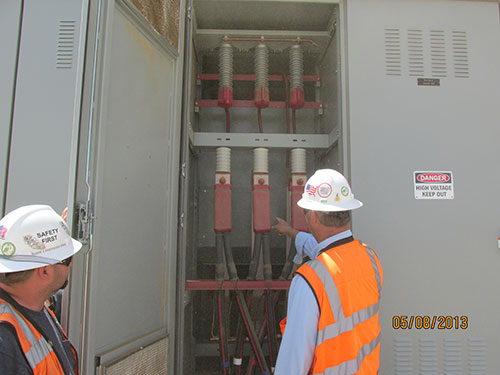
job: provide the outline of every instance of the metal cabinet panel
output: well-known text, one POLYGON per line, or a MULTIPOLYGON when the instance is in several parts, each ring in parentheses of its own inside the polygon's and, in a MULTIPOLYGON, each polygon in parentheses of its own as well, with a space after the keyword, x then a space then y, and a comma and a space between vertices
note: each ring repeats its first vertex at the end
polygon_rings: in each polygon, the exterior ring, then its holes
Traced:
POLYGON ((10 136, 12 109, 15 86, 15 76, 18 53, 19 36, 21 25, 22 0, 16 1, 3 2, 0 5, 0 34, 2 38, 0 42, 0 139, 0 179, 2 179, 0 186, 0 215, 3 216, 4 202, 4 196, 6 185, 8 154, 10 140, 10 136))
MULTIPOLYGON (((69 176, 73 134, 77 128, 79 119, 82 61, 81 51, 83 47, 86 22, 85 14, 86 0, 72 1, 51 0, 42 2, 24 2, 22 13, 22 27, 19 48, 19 60, 15 77, 16 86, 12 118, 12 130, 6 199, 6 210, 9 211, 23 204, 44 203, 52 205, 59 212, 67 205, 69 176)), ((15 27, 5 33, 11 36, 15 27)), ((2 4, 2 12, 7 5, 2 4)))
MULTIPOLYGON (((86 271, 81 259, 76 259, 71 297, 70 326, 74 335, 78 335, 77 328, 82 319, 85 325, 80 350, 84 358, 83 368, 85 373, 92 373, 97 363, 111 363, 160 338, 173 334, 176 286, 177 220, 180 123, 180 86, 182 79, 182 66, 178 61, 178 55, 152 29, 133 6, 124 1, 102 2, 95 77, 95 93, 85 98, 84 106, 91 105, 92 123, 91 146, 87 148, 87 140, 80 139, 82 155, 89 151, 89 180, 91 204, 94 213, 92 249, 88 254, 89 265, 86 271), (88 279, 88 291, 82 295, 81 283, 85 283, 88 279)), ((77 188, 77 201, 85 201, 87 194, 85 164, 78 169, 77 188)), ((93 74, 88 72, 85 91, 93 74)), ((95 51, 89 42, 89 56, 95 51)), ((94 18, 97 10, 91 9, 94 18)), ((89 252, 87 245, 82 252, 89 252)))
POLYGON ((354 215, 354 232, 378 252, 386 273, 381 310, 382 336, 382 374, 432 373, 457 374, 465 373, 484 374, 495 372, 500 366, 498 352, 500 330, 497 320, 500 309, 497 288, 500 283, 498 238, 500 234, 499 159, 500 77, 497 70, 500 63, 500 28, 498 4, 475 2, 365 1, 347 1, 347 32, 349 103, 350 167, 353 190, 366 205, 354 215), (454 180, 454 199, 414 199, 413 171, 452 171, 454 180), (453 319, 452 329, 422 328, 422 316, 437 316, 468 317, 467 329, 457 328, 453 319), (401 329, 397 317, 393 328, 393 316, 414 317, 412 329, 401 329))

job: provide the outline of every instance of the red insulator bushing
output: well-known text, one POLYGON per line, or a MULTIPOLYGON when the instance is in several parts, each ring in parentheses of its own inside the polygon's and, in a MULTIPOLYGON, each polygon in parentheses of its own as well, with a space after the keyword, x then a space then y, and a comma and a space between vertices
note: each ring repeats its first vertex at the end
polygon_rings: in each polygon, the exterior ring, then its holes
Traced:
POLYGON ((226 173, 217 173, 214 188, 214 228, 215 232, 227 232, 232 230, 232 220, 231 211, 232 207, 231 202, 231 193, 230 174, 226 173))
POLYGON ((232 89, 229 88, 225 86, 224 87, 219 89, 218 96, 218 105, 219 107, 228 108, 232 106, 233 102, 233 94, 232 89))
POLYGON ((260 87, 262 88, 255 89, 255 93, 254 98, 255 106, 259 108, 265 108, 269 106, 270 99, 269 96, 269 90, 265 87, 260 87))
POLYGON ((291 224, 293 228, 299 231, 307 232, 308 228, 304 213, 302 208, 297 205, 297 203, 302 197, 304 190, 305 183, 306 179, 306 175, 293 174, 291 180, 290 188, 291 196, 291 224))
POLYGON ((254 233, 271 232, 270 207, 270 193, 269 178, 268 174, 253 174, 253 181, 252 193, 253 203, 253 217, 254 233))
POLYGON ((290 107, 294 109, 302 108, 304 105, 304 92, 302 88, 301 87, 297 87, 293 89, 292 89, 290 93, 290 107))

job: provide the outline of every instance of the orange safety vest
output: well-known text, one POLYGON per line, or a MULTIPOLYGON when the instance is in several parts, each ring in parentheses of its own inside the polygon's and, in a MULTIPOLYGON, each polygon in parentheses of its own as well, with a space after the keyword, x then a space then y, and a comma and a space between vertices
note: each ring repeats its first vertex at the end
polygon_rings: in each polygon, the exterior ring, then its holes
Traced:
POLYGON ((301 266, 296 273, 304 278, 311 287, 319 305, 319 318, 316 345, 310 374, 377 374, 379 367, 380 344, 379 302, 383 279, 382 267, 374 251, 351 237, 347 239, 338 241, 322 252, 313 260, 301 266))
MULTIPOLYGON (((43 336, 24 316, 5 300, 0 299, 0 323, 8 323, 14 327, 22 350, 28 363, 32 370, 34 375, 65 375, 62 367, 52 347, 43 336)), ((76 351, 73 346, 71 347, 75 360, 75 374, 78 374, 78 360, 76 351)), ((54 314, 46 304, 44 308, 46 308, 52 316, 57 324, 59 324, 54 314)), ((59 326, 65 338, 68 339, 60 326, 59 326)))

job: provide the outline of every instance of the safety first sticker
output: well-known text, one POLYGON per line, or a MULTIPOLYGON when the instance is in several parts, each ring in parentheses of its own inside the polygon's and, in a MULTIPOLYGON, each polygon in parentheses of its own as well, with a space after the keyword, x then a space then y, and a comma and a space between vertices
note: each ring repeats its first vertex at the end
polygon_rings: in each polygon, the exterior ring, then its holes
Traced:
POLYGON ((451 171, 414 171, 414 193, 416 199, 454 199, 454 183, 452 173, 451 171))

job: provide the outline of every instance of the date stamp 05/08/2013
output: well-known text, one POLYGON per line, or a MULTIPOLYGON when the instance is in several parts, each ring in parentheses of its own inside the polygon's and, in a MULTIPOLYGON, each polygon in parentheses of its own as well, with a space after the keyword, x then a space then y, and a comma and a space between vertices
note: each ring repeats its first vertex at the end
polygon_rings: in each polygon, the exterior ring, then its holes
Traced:
POLYGON ((397 315, 392 317, 392 325, 393 329, 438 329, 442 330, 447 329, 449 330, 454 329, 458 330, 459 329, 466 330, 469 326, 469 320, 467 316, 437 315, 432 316, 424 315, 407 316, 403 315, 397 315))

